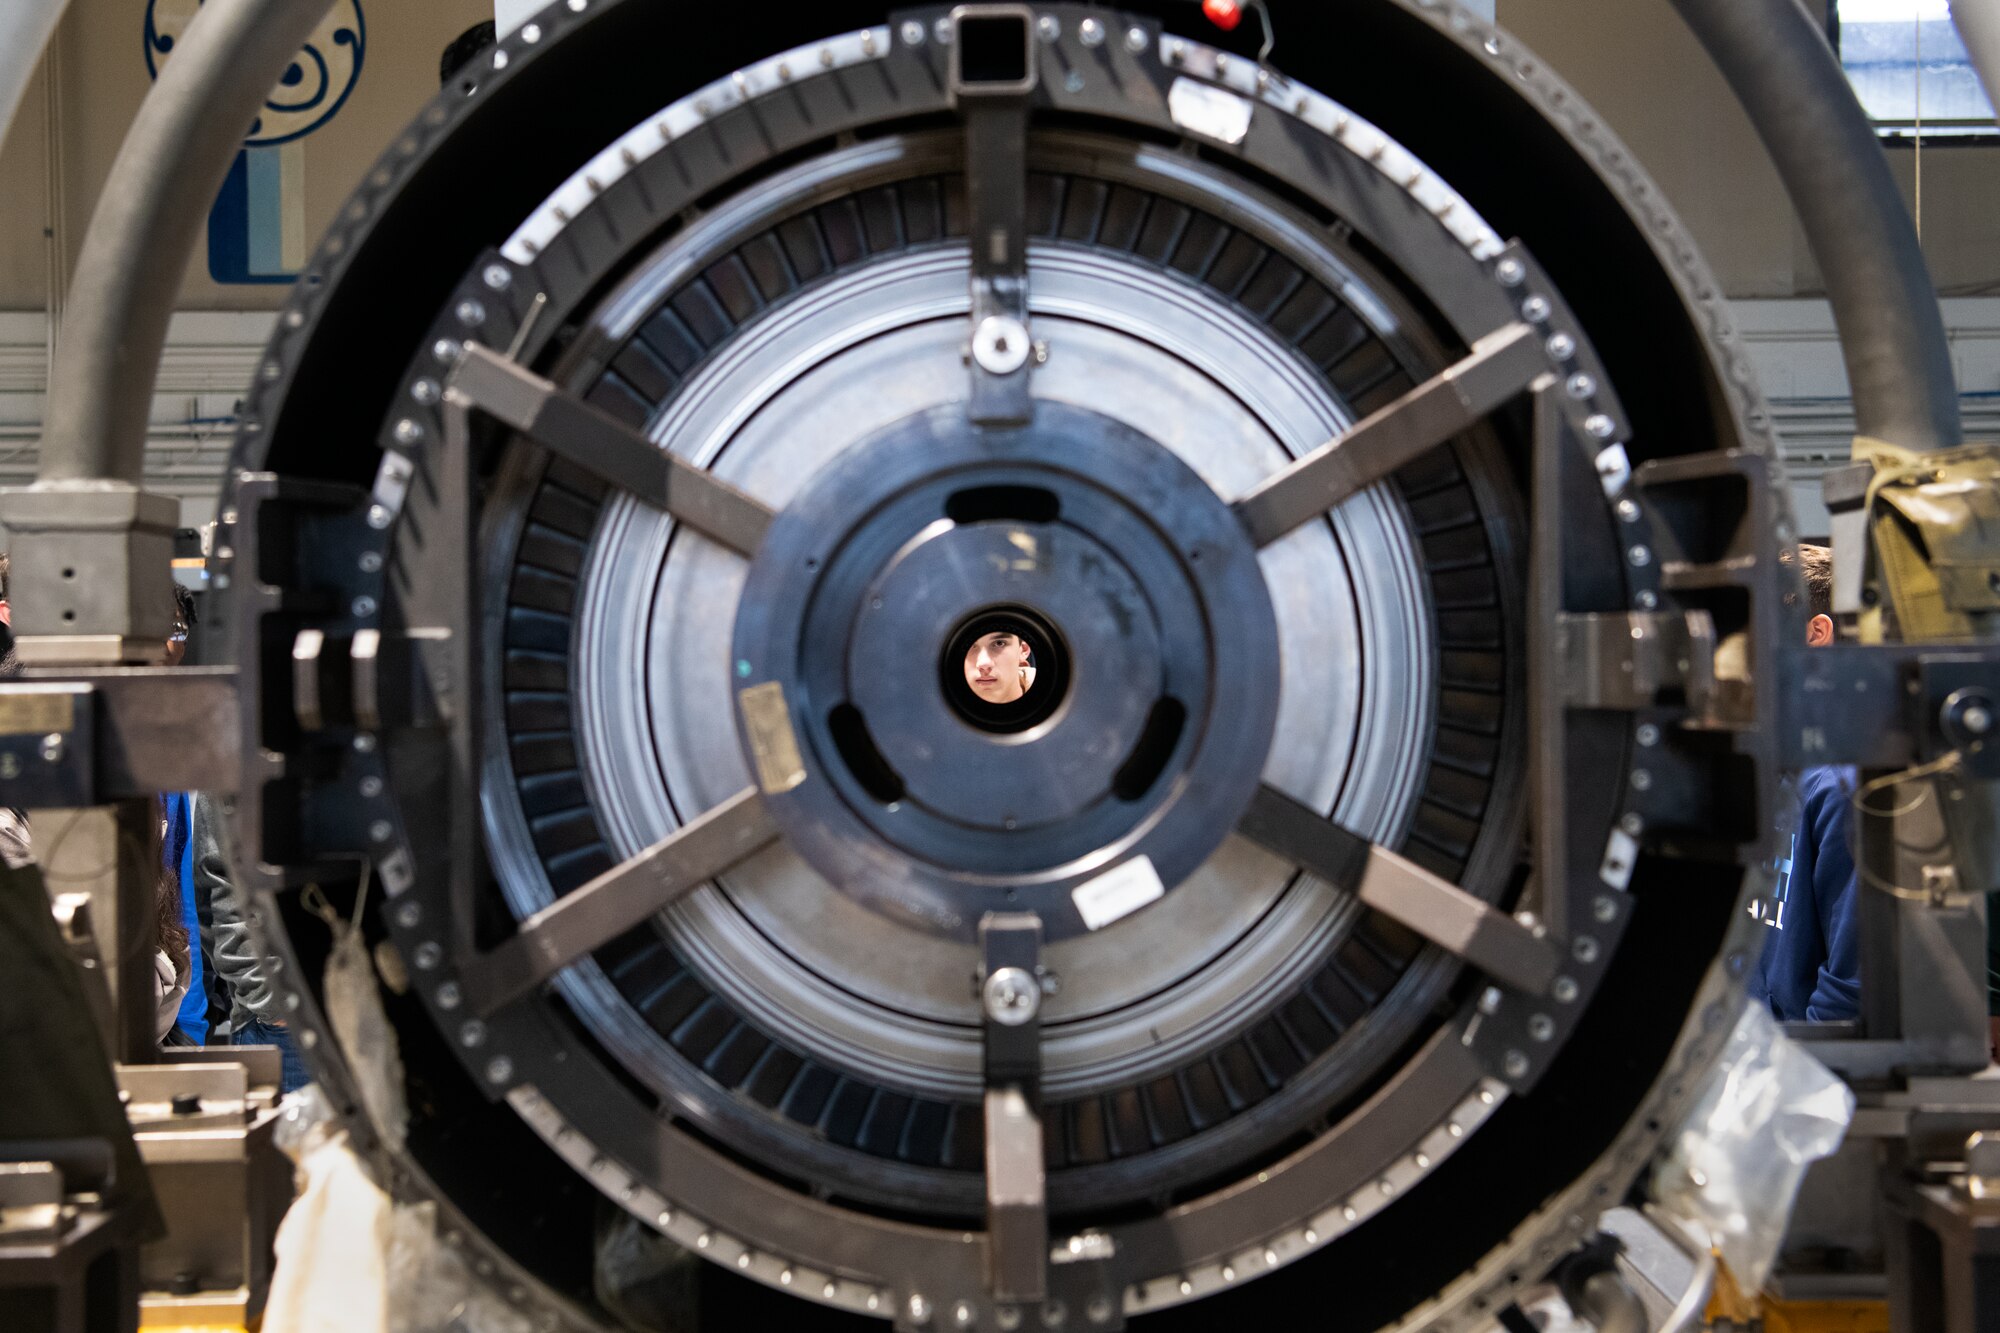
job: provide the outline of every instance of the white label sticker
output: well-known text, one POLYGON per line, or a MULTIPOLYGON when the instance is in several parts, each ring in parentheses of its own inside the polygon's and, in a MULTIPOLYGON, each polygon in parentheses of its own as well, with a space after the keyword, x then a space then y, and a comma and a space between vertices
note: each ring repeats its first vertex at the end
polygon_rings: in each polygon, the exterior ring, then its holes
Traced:
POLYGON ((1072 898, 1087 928, 1094 931, 1121 919, 1164 896, 1164 886, 1149 857, 1141 855, 1125 862, 1073 890, 1072 898))
POLYGON ((1252 119, 1253 104, 1225 90, 1182 77, 1175 80, 1169 91, 1169 110, 1174 123, 1191 132, 1230 145, 1240 144, 1246 135, 1252 119))
POLYGON ((1599 874, 1603 881, 1622 891, 1628 888, 1635 866, 1638 843, 1632 836, 1620 829, 1614 828, 1610 834, 1599 874))

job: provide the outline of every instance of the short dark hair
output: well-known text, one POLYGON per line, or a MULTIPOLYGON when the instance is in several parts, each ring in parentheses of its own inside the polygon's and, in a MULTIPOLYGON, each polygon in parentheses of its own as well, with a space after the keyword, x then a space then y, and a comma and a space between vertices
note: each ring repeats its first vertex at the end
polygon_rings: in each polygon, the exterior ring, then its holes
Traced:
POLYGON ((491 19, 473 24, 451 42, 442 52, 440 60, 440 85, 449 85, 456 75, 484 50, 496 43, 496 25, 491 19))
POLYGON ((1781 550, 1779 557, 1780 563, 1788 566, 1796 566, 1805 586, 1810 616, 1832 615, 1833 583, 1832 551, 1828 547, 1801 542, 1796 549, 1796 554, 1790 549, 1781 550))

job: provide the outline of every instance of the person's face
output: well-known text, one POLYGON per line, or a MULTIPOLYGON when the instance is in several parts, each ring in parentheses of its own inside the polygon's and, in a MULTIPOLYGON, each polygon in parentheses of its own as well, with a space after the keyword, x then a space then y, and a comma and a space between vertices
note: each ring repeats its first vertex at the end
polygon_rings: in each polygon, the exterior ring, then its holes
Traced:
POLYGON ((1025 691, 1024 666, 1029 650, 1017 635, 1001 631, 983 635, 968 648, 964 669, 967 684, 983 702, 994 704, 1010 703, 1020 698, 1025 691))

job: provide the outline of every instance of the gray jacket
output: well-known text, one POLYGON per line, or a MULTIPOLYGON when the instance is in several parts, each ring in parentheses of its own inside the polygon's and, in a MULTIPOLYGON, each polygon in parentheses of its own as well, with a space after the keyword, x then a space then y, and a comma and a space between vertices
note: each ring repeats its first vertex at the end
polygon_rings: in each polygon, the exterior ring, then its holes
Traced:
POLYGON ((232 883, 218 838, 220 813, 211 798, 203 793, 191 794, 192 872, 197 899, 210 902, 211 952, 216 972, 228 985, 231 997, 231 1030, 237 1030, 250 1021, 277 1021, 282 1019, 264 955, 255 946, 245 920, 250 908, 247 894, 232 883))

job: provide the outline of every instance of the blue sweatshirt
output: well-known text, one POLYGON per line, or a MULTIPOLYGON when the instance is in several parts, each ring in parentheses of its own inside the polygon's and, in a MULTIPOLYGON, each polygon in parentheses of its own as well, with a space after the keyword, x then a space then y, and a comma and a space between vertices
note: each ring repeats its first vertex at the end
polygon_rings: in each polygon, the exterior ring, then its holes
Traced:
POLYGON ((1847 841, 1855 770, 1849 767, 1821 767, 1801 771, 1796 782, 1800 818, 1788 844, 1779 846, 1777 886, 1759 914, 1771 931, 1749 984, 1749 994, 1764 999, 1780 1022, 1850 1020, 1858 1017, 1859 975, 1856 899, 1857 876, 1847 841))

